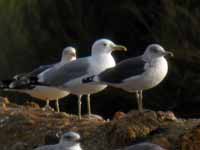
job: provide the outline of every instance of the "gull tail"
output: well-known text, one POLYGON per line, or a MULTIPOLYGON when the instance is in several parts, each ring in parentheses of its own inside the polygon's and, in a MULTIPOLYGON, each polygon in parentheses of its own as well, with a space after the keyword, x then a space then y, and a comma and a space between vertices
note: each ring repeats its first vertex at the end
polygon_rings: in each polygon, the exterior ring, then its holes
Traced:
POLYGON ((18 81, 14 79, 9 79, 7 80, 1 80, 0 83, 0 90, 7 91, 16 92, 20 92, 21 90, 22 89, 11 87, 18 81))
POLYGON ((41 86, 49 86, 49 85, 38 81, 38 77, 28 77, 18 80, 16 80, 9 85, 9 88, 14 89, 31 89, 35 88, 35 87, 40 85, 41 86))
POLYGON ((31 77, 23 76, 21 77, 16 79, 16 78, 11 79, 7 80, 1 80, 0 83, 0 90, 6 91, 10 91, 27 90, 32 89, 39 85, 44 86, 48 86, 47 84, 41 83, 39 82, 37 77, 31 77))
POLYGON ((31 85, 29 80, 28 79, 24 79, 22 80, 16 80, 10 83, 9 85, 9 89, 29 89, 33 88, 32 85, 31 85))

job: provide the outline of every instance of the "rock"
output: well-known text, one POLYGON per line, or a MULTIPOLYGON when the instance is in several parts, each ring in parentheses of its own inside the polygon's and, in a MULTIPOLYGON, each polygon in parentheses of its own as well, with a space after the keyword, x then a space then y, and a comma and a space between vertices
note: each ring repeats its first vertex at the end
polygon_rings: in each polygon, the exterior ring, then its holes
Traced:
POLYGON ((123 118, 118 121, 119 120, 114 120, 111 122, 110 123, 110 133, 109 135, 111 140, 109 141, 114 145, 122 146, 128 144, 129 144, 134 140, 141 137, 146 136, 152 131, 159 127, 156 113, 152 111, 146 112, 143 114, 141 114, 137 111, 133 111, 125 115, 127 116, 123 118))
POLYGON ((127 115, 123 112, 116 112, 114 115, 113 119, 115 120, 119 120, 125 117, 127 115))
POLYGON ((45 136, 45 145, 57 144, 58 143, 60 138, 59 133, 53 133, 55 134, 52 133, 45 136))
POLYGON ((37 103, 28 101, 25 103, 25 105, 30 107, 39 109, 40 107, 37 103))
POLYGON ((0 102, 2 106, 2 110, 4 111, 8 111, 7 105, 11 103, 10 102, 7 97, 0 97, 0 102))
POLYGON ((196 127, 183 135, 181 137, 179 143, 180 141, 180 150, 199 150, 200 148, 200 125, 196 127))
POLYGON ((3 98, 3 103, 8 104, 10 104, 10 102, 8 98, 6 97, 3 98))
POLYGON ((12 150, 27 150, 28 146, 28 144, 22 142, 18 142, 12 146, 11 149, 12 150))
POLYGON ((163 121, 176 121, 177 119, 174 114, 173 112, 169 111, 166 112, 160 111, 157 112, 158 120, 163 121))
POLYGON ((37 107, 23 106, 11 103, 7 105, 9 111, 0 111, 0 118, 2 118, 0 124, 0 135, 1 143, 3 143, 3 150, 30 150, 34 147, 39 145, 52 144, 57 143, 60 134, 70 130, 81 134, 83 141, 82 145, 84 150, 111 150, 125 147, 134 143, 143 142, 148 142, 157 144, 169 150, 196 150, 199 145, 198 141, 200 140, 200 119, 173 119, 176 118, 172 112, 164 112, 146 111, 142 114, 137 111, 132 111, 126 114, 120 112, 116 113, 116 118, 107 122, 101 118, 95 116, 94 118, 88 118, 85 115, 82 120, 77 119, 77 115, 72 115, 65 113, 60 113, 49 111, 43 111, 37 107))

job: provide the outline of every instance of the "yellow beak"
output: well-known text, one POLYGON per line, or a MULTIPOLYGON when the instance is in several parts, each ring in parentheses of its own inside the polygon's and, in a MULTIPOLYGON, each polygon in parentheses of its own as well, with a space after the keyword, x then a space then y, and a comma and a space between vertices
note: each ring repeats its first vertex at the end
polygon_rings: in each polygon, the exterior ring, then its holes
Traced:
POLYGON ((112 47, 112 50, 115 51, 127 51, 127 48, 125 46, 121 45, 116 45, 112 47))

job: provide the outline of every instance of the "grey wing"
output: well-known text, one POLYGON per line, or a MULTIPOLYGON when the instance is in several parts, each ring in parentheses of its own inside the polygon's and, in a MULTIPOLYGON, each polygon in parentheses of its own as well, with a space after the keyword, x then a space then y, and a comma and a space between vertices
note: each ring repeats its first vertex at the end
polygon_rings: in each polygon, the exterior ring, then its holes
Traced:
POLYGON ((19 80, 25 78, 31 77, 35 77, 39 74, 47 69, 48 69, 54 66, 56 64, 52 64, 50 65, 44 65, 40 66, 32 71, 31 72, 18 74, 13 77, 13 79, 19 80))
POLYGON ((46 70, 54 66, 56 64, 51 64, 49 65, 44 65, 40 66, 32 71, 26 74, 29 76, 36 76, 46 70))
POLYGON ((145 72, 145 61, 140 57, 136 57, 134 58, 130 58, 123 61, 122 61, 114 67, 112 68, 110 68, 101 73, 99 76, 100 81, 114 83, 120 83, 124 80, 132 76, 135 76, 141 74, 145 72))
POLYGON ((59 86, 62 85, 67 82, 73 79, 86 75, 88 73, 89 65, 88 59, 84 58, 80 58, 76 60, 65 64, 62 66, 58 68, 51 69, 44 74, 42 78, 43 78, 43 82, 49 85, 55 86, 59 86))

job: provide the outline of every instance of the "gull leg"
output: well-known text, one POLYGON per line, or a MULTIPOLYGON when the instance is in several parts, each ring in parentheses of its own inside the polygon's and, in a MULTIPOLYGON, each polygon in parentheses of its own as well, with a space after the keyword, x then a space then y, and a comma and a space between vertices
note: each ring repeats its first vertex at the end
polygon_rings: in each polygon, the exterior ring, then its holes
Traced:
POLYGON ((137 104, 139 112, 140 112, 140 96, 139 91, 136 91, 137 104))
POLYGON ((46 104, 43 108, 44 111, 49 110, 53 111, 53 107, 52 109, 51 106, 49 104, 49 99, 46 99, 46 104))
POLYGON ((143 113, 141 112, 145 111, 143 109, 143 97, 142 90, 140 90, 139 93, 139 112, 143 113))
POLYGON ((90 99, 91 101, 90 97, 90 94, 88 94, 87 97, 87 103, 88 115, 91 115, 91 106, 90 99))
POLYGON ((54 110, 49 104, 49 99, 46 99, 46 105, 41 109, 45 111, 49 110, 54 111, 54 110))
POLYGON ((57 112, 60 112, 59 101, 58 97, 56 100, 56 108, 57 112))
POLYGON ((81 106, 82 104, 81 99, 82 95, 79 95, 78 98, 78 116, 81 121, 81 106))
POLYGON ((46 103, 45 107, 48 108, 50 107, 48 98, 46 101, 46 103))

